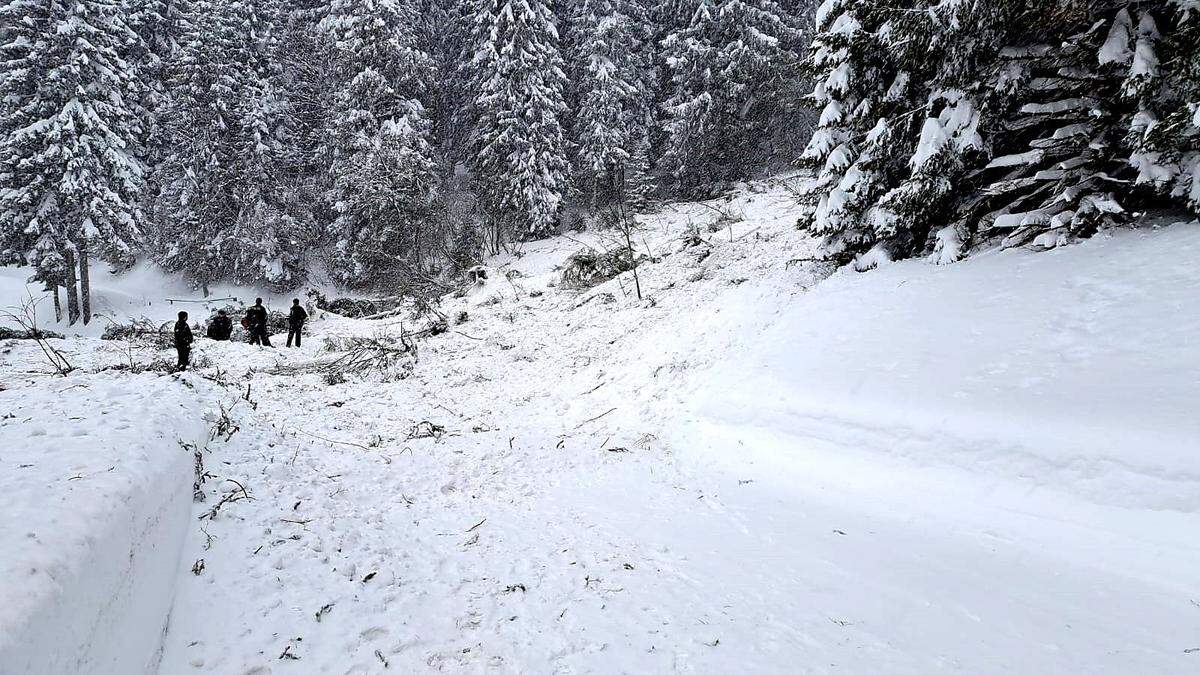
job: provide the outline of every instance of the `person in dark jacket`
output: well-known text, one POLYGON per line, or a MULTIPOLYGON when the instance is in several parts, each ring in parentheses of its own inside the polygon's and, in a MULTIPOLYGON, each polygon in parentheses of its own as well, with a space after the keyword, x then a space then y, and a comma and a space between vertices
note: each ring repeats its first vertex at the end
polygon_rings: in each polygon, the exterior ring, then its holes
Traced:
POLYGON ((226 341, 230 339, 233 327, 232 321, 224 310, 218 310, 217 316, 213 318, 208 327, 207 332, 207 337, 214 340, 221 341, 226 341))
POLYGON ((185 370, 189 367, 191 346, 193 342, 193 335, 188 323, 188 314, 185 310, 178 313, 178 320, 174 327, 174 345, 177 351, 178 357, 178 370, 185 370))
POLYGON ((256 298, 256 304, 246 310, 245 318, 248 325, 249 337, 249 343, 268 347, 272 347, 269 339, 268 330, 268 313, 266 309, 262 304, 262 298, 256 298))
POLYGON ((307 313, 301 305, 299 299, 294 299, 288 318, 289 326, 289 332, 287 342, 287 348, 292 346, 293 336, 295 339, 295 347, 301 347, 301 334, 303 326, 307 318, 307 313))

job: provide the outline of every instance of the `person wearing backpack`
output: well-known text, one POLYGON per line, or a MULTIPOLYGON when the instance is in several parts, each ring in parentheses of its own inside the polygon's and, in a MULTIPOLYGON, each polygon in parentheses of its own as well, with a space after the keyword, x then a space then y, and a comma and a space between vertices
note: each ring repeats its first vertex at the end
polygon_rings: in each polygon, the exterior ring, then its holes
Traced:
POLYGON ((262 302, 262 298, 256 298, 256 304, 246 310, 245 317, 249 334, 249 344, 258 345, 272 347, 268 333, 268 313, 262 302))
POLYGON ((207 337, 217 341, 226 341, 230 339, 232 333, 233 327, 232 321, 224 310, 218 310, 217 316, 213 318, 208 327, 207 332, 207 337))

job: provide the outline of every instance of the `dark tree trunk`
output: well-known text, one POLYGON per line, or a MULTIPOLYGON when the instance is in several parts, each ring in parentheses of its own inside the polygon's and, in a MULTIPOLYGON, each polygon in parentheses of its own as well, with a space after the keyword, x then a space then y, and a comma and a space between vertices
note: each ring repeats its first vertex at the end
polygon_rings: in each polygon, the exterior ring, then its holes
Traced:
POLYGON ((63 318, 61 302, 59 294, 59 284, 56 282, 51 285, 50 291, 52 291, 56 318, 56 323, 61 322, 63 318))
POLYGON ((76 263, 76 258, 74 252, 68 249, 64 252, 64 256, 66 271, 65 285, 67 298, 68 316, 68 321, 69 325, 74 325, 79 319, 80 314, 77 284, 76 263))
POLYGON ((92 317, 91 308, 89 260, 86 246, 82 246, 79 252, 80 282, 82 305, 82 320, 85 325, 89 323, 92 317))

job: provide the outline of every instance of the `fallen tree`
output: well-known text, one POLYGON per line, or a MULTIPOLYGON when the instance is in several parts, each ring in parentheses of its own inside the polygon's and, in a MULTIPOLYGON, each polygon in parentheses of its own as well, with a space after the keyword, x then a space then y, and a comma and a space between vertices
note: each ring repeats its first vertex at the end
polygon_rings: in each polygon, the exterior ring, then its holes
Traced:
POLYGON ((414 339, 428 334, 428 330, 412 333, 402 332, 398 335, 326 337, 323 349, 328 355, 304 362, 280 365, 270 372, 285 375, 317 374, 322 376, 329 385, 344 382, 350 375, 358 378, 378 376, 385 380, 397 380, 407 378, 413 371, 417 358, 417 349, 414 339))

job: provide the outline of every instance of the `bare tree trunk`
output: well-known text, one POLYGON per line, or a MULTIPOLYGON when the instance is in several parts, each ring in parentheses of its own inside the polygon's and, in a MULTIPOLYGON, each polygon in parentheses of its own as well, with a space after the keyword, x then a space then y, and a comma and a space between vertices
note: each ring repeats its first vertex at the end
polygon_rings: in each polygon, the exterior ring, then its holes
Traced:
POLYGON ((80 284, 82 300, 82 320, 85 325, 89 323, 92 317, 90 291, 90 279, 89 260, 86 245, 80 247, 79 256, 80 278, 80 284))
POLYGON ((53 293, 54 306, 56 318, 56 323, 61 322, 63 317, 62 312, 62 308, 59 293, 59 286, 57 282, 55 282, 50 286, 53 293))
POLYGON ((639 301, 643 299, 638 270, 638 263, 636 255, 632 246, 631 235, 632 228, 630 223, 624 220, 626 217, 622 206, 623 232, 626 241, 627 249, 630 258, 633 275, 635 282, 636 293, 639 301))
POLYGON ((638 270, 638 261, 632 245, 632 234, 635 224, 634 220, 629 216, 626 206, 625 177, 623 166, 617 173, 614 179, 617 198, 617 205, 618 221, 625 239, 636 288, 637 297, 640 302, 643 298, 638 270))
POLYGON ((417 269, 421 269, 422 259, 421 251, 422 229, 422 224, 418 224, 414 229, 414 243, 415 261, 417 269))
POLYGON ((74 325, 79 319, 80 312, 77 286, 76 263, 76 259, 73 251, 68 249, 64 251, 64 256, 66 271, 65 285, 67 298, 68 316, 68 321, 69 325, 74 325))

